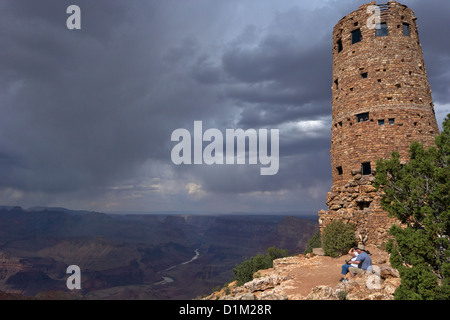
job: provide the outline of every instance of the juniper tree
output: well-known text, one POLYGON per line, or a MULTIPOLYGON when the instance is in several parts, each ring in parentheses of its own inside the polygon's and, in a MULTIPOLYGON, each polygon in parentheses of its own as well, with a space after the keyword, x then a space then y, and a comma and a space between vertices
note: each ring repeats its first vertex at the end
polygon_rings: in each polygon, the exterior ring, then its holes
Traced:
POLYGON ((284 257, 288 255, 288 249, 279 249, 274 246, 269 248, 268 247, 266 254, 258 254, 244 261, 240 264, 235 267, 232 271, 239 286, 253 279, 253 274, 257 271, 273 267, 273 260, 284 257))
POLYGON ((401 284, 395 293, 395 299, 450 299, 450 256, 449 252, 450 210, 450 170, 449 166, 450 148, 450 113, 443 123, 443 130, 435 140, 436 146, 426 149, 422 144, 415 142, 411 144, 409 152, 410 160, 405 164, 401 164, 398 152, 393 152, 390 159, 377 161, 375 186, 385 192, 380 203, 386 211, 401 222, 402 226, 394 225, 389 229, 394 238, 387 243, 386 249, 390 254, 390 263, 400 271, 401 284))
POLYGON ((326 255, 333 257, 337 257, 348 253, 349 249, 357 244, 357 240, 355 236, 355 226, 352 224, 346 224, 341 220, 333 220, 325 227, 321 235, 322 247, 326 255))

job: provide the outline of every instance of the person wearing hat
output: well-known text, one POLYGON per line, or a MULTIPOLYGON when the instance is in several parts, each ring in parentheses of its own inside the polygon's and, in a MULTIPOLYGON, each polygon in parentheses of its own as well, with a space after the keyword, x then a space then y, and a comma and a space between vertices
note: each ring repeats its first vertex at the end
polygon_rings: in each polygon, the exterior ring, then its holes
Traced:
POLYGON ((353 275, 361 273, 364 271, 371 270, 372 268, 372 261, 368 253, 367 253, 364 245, 360 244, 356 249, 358 253, 358 254, 357 258, 351 263, 359 265, 357 266, 359 267, 351 267, 349 268, 349 272, 350 276, 355 276, 353 275))

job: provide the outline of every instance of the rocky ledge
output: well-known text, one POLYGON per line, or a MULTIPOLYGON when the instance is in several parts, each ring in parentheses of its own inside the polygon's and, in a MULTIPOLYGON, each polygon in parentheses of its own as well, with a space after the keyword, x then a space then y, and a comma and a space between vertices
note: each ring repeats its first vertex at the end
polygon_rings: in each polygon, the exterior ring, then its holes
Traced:
POLYGON ((341 266, 347 257, 334 258, 312 254, 300 255, 274 260, 274 267, 266 270, 261 270, 254 274, 254 279, 241 286, 236 286, 236 282, 231 283, 227 286, 205 298, 207 300, 393 300, 395 290, 400 284, 400 278, 397 270, 392 268, 389 263, 387 253, 374 247, 369 249, 372 254, 372 260, 374 264, 374 272, 358 275, 344 282, 339 281, 341 277, 341 266))

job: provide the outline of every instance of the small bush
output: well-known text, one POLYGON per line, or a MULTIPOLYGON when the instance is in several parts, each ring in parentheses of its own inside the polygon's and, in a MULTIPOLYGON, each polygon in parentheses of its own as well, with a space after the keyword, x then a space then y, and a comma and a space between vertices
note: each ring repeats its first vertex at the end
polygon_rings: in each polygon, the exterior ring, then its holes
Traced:
MULTIPOLYGON (((274 246, 273 246, 267 249, 267 251, 266 256, 267 254, 272 261, 273 263, 273 260, 281 258, 288 256, 288 250, 286 249, 281 249, 277 248, 274 246)), ((273 264, 272 262, 271 264, 273 264)))
POLYGON ((310 239, 309 241, 308 239, 307 247, 304 252, 304 254, 311 253, 313 248, 320 248, 322 247, 321 238, 321 233, 319 229, 310 239))
POLYGON ((345 290, 341 290, 343 291, 339 291, 338 294, 338 299, 341 300, 346 300, 347 298, 347 291, 345 290))
POLYGON ((351 224, 345 224, 340 220, 336 220, 338 221, 333 221, 324 228, 322 236, 322 247, 326 255, 333 257, 337 257, 347 253, 351 247, 356 245, 357 243, 354 226, 351 224))
POLYGON ((284 249, 279 249, 274 247, 270 247, 265 255, 259 254, 251 258, 246 260, 237 266, 232 270, 238 285, 239 286, 253 279, 253 274, 260 270, 267 269, 273 267, 273 260, 284 257, 288 255, 288 250, 284 249))

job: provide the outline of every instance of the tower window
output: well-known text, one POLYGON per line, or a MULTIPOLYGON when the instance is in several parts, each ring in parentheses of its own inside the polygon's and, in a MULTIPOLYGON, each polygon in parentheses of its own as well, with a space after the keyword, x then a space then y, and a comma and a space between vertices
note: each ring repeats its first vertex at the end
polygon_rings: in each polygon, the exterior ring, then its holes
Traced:
POLYGON ((337 78, 334 82, 335 84, 335 89, 338 90, 339 89, 339 85, 338 80, 337 78))
POLYGON ((364 79, 368 77, 368 73, 366 72, 365 72, 361 74, 361 77, 364 79))
POLYGON ((356 115, 357 119, 357 122, 369 121, 369 113, 367 112, 365 113, 358 114, 356 115))
POLYGON ((403 35, 406 36, 410 36, 410 25, 407 23, 403 23, 403 35))
POLYGON ((362 37, 361 30, 359 29, 355 29, 357 30, 352 31, 351 36, 352 34, 352 44, 354 44, 358 42, 362 41, 362 37))
POLYGON ((342 166, 337 166, 339 167, 336 167, 338 175, 342 175, 343 173, 343 171, 342 166))
POLYGON ((359 210, 365 210, 363 209, 368 208, 370 207, 370 203, 372 202, 366 201, 360 201, 362 202, 357 202, 357 203, 359 210))
POLYGON ((378 125, 382 126, 383 125, 385 124, 384 119, 379 119, 378 121, 378 125))
POLYGON ((362 175, 370 175, 371 173, 371 167, 370 162, 365 162, 363 163, 362 164, 362 175))
POLYGON ((389 34, 386 22, 381 22, 383 23, 377 24, 376 29, 376 37, 379 37, 388 36, 389 34))
POLYGON ((395 119, 393 118, 389 118, 388 120, 390 125, 391 125, 395 124, 395 119))
POLYGON ((343 50, 343 46, 342 41, 340 38, 337 42, 337 49, 338 53, 342 51, 343 50))

